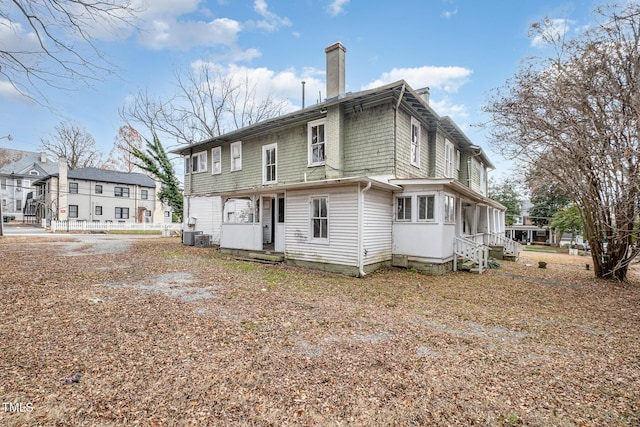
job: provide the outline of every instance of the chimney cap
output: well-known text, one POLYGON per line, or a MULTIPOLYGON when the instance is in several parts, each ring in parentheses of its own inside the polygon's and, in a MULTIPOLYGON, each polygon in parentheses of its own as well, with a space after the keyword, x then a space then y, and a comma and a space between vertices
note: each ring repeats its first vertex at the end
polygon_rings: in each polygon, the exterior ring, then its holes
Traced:
POLYGON ((336 42, 325 49, 325 53, 327 53, 338 48, 342 49, 345 53, 346 51, 346 47, 339 41, 336 42))

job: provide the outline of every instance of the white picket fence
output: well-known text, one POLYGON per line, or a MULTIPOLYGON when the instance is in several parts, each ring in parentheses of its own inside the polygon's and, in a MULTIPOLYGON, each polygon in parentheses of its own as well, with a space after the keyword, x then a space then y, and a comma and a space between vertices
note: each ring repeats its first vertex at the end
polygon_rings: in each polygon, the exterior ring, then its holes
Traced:
POLYGON ((52 232, 82 231, 93 232, 106 232, 114 230, 128 230, 126 231, 140 230, 144 231, 149 230, 157 230, 167 234, 174 230, 178 231, 182 229, 182 223, 145 223, 123 222, 100 222, 78 221, 51 221, 50 226, 52 232))

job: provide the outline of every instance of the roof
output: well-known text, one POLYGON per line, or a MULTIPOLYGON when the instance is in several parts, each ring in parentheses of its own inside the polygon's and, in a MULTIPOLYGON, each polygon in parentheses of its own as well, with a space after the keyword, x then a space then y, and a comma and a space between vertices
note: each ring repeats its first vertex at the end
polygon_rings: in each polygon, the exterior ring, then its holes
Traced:
POLYGON ((327 108, 339 104, 344 104, 345 108, 375 104, 387 99, 401 99, 404 106, 421 119, 431 128, 439 127, 460 145, 460 148, 476 151, 487 167, 494 168, 490 161, 479 146, 474 146, 464 133, 449 117, 440 117, 419 94, 415 91, 403 80, 398 81, 377 88, 351 93, 351 92, 328 99, 324 102, 284 115, 273 118, 195 143, 183 146, 171 151, 172 154, 187 155, 205 145, 220 145, 224 143, 237 141, 249 136, 254 136, 272 131, 276 129, 322 118, 326 113, 327 108))
POLYGON ((42 154, 38 152, 32 152, 12 149, 0 148, 0 174, 7 174, 28 175, 31 170, 36 169, 42 175, 47 175, 58 171, 58 163, 51 161, 45 157, 46 162, 42 162, 42 154))
MULTIPOLYGON (((155 187, 155 181, 147 175, 140 173, 132 173, 108 170, 91 167, 73 169, 68 171, 68 179, 103 182, 112 183, 134 185, 145 187, 155 187)), ((56 173, 48 176, 60 176, 56 173)))

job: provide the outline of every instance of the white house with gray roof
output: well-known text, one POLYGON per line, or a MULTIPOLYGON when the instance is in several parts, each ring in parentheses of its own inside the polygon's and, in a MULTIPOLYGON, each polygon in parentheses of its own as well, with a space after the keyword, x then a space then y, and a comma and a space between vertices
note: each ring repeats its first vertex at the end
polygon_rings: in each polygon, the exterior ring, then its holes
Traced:
POLYGON ((34 183, 37 188, 35 199, 37 204, 37 219, 100 222, 162 223, 171 221, 171 210, 164 206, 157 196, 161 188, 161 183, 141 173, 129 173, 89 167, 68 170, 66 161, 60 160, 58 173, 50 174, 34 183))
POLYGON ((47 158, 45 153, 32 152, 12 149, 0 148, 0 195, 3 216, 15 217, 18 221, 27 218, 34 217, 35 211, 30 207, 34 206, 30 202, 33 198, 35 187, 33 183, 41 178, 57 171, 58 163, 47 158))

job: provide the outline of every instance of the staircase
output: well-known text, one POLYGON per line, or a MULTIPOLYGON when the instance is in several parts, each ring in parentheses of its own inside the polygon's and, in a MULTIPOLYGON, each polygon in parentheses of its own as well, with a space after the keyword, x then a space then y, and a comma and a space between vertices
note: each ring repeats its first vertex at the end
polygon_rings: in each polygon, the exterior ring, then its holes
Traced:
POLYGON ((499 234, 488 234, 489 241, 489 245, 501 246, 504 248, 503 253, 504 259, 510 259, 514 261, 519 257, 519 253, 523 251, 523 248, 521 244, 513 240, 499 234))
POLYGON ((482 274, 483 270, 488 268, 489 247, 483 244, 477 243, 474 241, 460 236, 454 237, 454 254, 453 267, 454 271, 457 271, 459 258, 466 260, 462 265, 462 269, 482 274))

